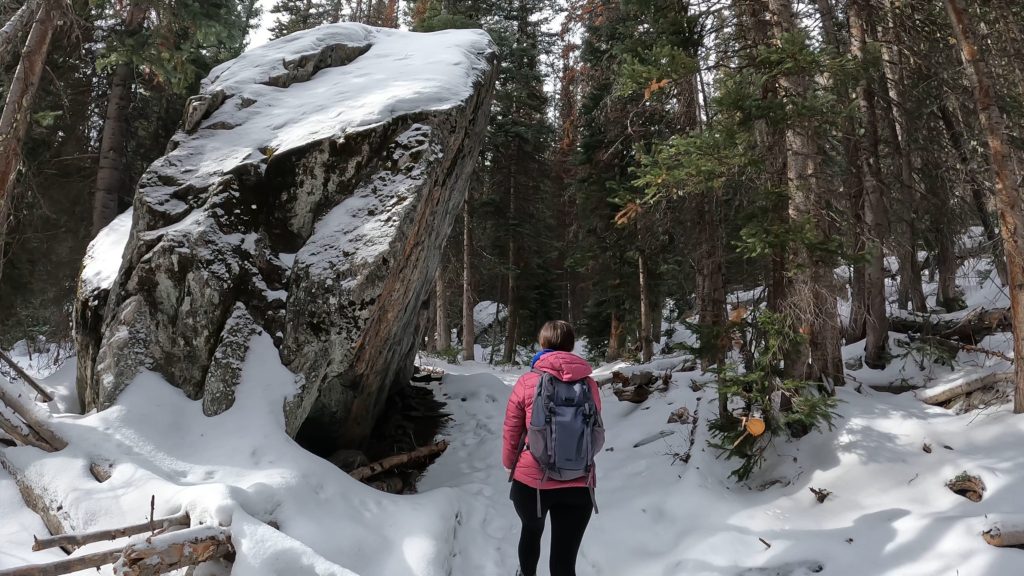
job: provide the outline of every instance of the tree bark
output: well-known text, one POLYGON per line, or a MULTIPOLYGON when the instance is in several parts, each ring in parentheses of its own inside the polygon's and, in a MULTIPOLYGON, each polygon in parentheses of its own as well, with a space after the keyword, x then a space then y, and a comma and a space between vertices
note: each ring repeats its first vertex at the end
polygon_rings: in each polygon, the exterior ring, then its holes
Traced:
MULTIPOLYGON (((935 231, 936 243, 936 255, 938 275, 938 291, 935 304, 947 312, 955 312, 963 309, 965 304, 959 294, 956 281, 959 264, 956 254, 956 249, 953 238, 947 225, 935 231)), ((938 210, 943 210, 948 203, 937 206, 938 210)), ((943 195, 948 202, 948 195, 943 191, 938 192, 943 195)), ((942 224, 948 224, 944 217, 942 224)))
MULTIPOLYGON (((965 69, 974 89, 976 103, 982 128, 986 135, 995 179, 996 200, 1001 224, 1001 230, 1008 267, 1009 292, 1014 336, 1014 358, 1024 358, 1024 215, 1021 211, 1019 186, 1010 166, 1010 152, 1004 137, 1005 122, 996 101, 990 73, 984 57, 974 42, 974 35, 969 25, 962 0, 944 0, 965 64, 965 69)), ((1015 390, 1014 413, 1024 413, 1024 361, 1017 361, 1015 365, 1015 390)))
MULTIPOLYGON (((785 369, 788 377, 804 380, 823 382, 829 390, 844 382, 844 370, 840 350, 841 337, 836 302, 836 282, 831 258, 813 251, 801 241, 791 249, 793 265, 785 309, 793 327, 807 336, 805 344, 787 354, 785 369)), ((796 114, 787 122, 785 137, 789 199, 789 219, 795 223, 806 223, 814 235, 825 240, 830 236, 827 214, 817 177, 819 150, 812 121, 796 114)), ((784 42, 785 37, 799 32, 790 0, 768 0, 776 43, 784 42)), ((811 90, 809 78, 802 72, 787 71, 777 78, 783 100, 799 101, 808 96, 811 90)))
POLYGON ((180 531, 161 534, 127 546, 123 550, 114 571, 122 576, 152 576, 169 572, 211 560, 225 557, 234 552, 229 531, 224 528, 205 525, 180 531))
POLYGON ((879 161, 879 133, 875 91, 873 87, 872 75, 866 53, 868 40, 866 20, 868 16, 866 0, 850 0, 849 5, 849 17, 851 37, 851 54, 860 64, 861 75, 857 88, 858 105, 863 122, 863 135, 861 161, 864 192, 864 219, 867 233, 866 244, 867 262, 865 268, 866 306, 867 317, 865 351, 865 363, 869 368, 881 369, 886 366, 888 353, 888 328, 885 291, 885 278, 883 242, 887 235, 887 218, 885 202, 882 192, 882 176, 879 161))
POLYGON ((472 247, 470 201, 467 197, 463 211, 463 280, 462 303, 462 334, 463 360, 471 361, 475 360, 475 341, 474 306, 472 295, 472 247))
MULTIPOLYGON (((126 147, 129 130, 129 114, 131 93, 133 89, 134 66, 129 62, 122 62, 115 67, 110 79, 110 86, 101 142, 93 206, 92 234, 94 236, 118 215, 118 199, 125 195, 131 186, 127 163, 127 152, 126 147)), ((131 37, 141 32, 147 11, 147 6, 138 2, 133 2, 128 9, 124 24, 126 33, 131 37)))
POLYGON ((49 1, 43 1, 40 5, 21 54, 21 60, 15 72, 0 119, 0 277, 2 277, 4 248, 9 220, 12 214, 12 191, 22 160, 22 144, 31 120, 31 113, 34 99, 50 48, 51 39, 56 26, 56 13, 49 1))
POLYGON ((721 225, 718 215, 719 208, 716 195, 712 193, 701 195, 699 200, 703 206, 699 210, 699 242, 697 260, 697 294, 702 356, 701 361, 704 370, 708 370, 710 366, 719 365, 725 359, 726 345, 726 302, 723 272, 723 253, 721 225))
POLYGON ((608 346, 604 359, 608 362, 619 360, 622 356, 622 351, 624 332, 624 327, 620 315, 618 311, 613 311, 611 315, 611 323, 608 346))
POLYGON ((444 274, 444 267, 440 266, 435 280, 436 320, 436 341, 437 351, 443 353, 451 348, 451 343, 450 334, 447 316, 447 289, 444 274))

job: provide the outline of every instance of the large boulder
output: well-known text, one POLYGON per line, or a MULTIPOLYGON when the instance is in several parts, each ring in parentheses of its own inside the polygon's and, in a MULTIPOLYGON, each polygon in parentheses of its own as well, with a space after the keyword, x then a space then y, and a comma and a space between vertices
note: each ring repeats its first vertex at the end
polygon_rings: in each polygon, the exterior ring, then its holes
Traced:
POLYGON ((318 27, 258 47, 214 69, 187 106, 182 126, 170 143, 168 154, 154 162, 138 183, 129 234, 121 234, 124 258, 110 262, 117 230, 128 231, 124 217, 100 238, 108 248, 91 247, 79 286, 76 332, 80 354, 79 391, 84 409, 106 409, 142 370, 155 370, 214 415, 231 407, 250 339, 264 332, 272 337, 284 365, 294 373, 299 392, 283 406, 288 431, 294 435, 303 423, 334 437, 336 446, 363 444, 393 385, 409 380, 420 333, 419 321, 447 238, 461 205, 483 138, 496 71, 494 46, 485 32, 464 30, 421 34, 345 23, 318 27))

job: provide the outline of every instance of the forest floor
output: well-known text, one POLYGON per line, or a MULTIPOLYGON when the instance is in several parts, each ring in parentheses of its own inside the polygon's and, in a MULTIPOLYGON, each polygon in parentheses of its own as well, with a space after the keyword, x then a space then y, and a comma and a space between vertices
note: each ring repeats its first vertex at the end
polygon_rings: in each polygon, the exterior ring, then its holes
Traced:
MULTIPOLYGON (((911 391, 892 395, 869 386, 944 386, 981 373, 1008 369, 1006 360, 962 351, 952 364, 937 363, 892 334, 893 361, 887 371, 849 370, 849 385, 839 389, 836 428, 812 433, 798 440, 777 440, 769 449, 765 466, 740 484, 728 477, 738 463, 722 459, 709 444, 708 422, 717 409, 711 376, 696 371, 672 373, 670 386, 639 405, 618 401, 607 385, 601 389, 609 443, 597 461, 600 514, 594 517, 580 553, 580 576, 1008 576, 1020 573, 1024 550, 991 548, 979 535, 996 519, 1024 519, 1024 416, 1013 416, 1005 393, 981 408, 964 413, 924 404, 911 391), (979 504, 950 492, 945 483, 964 471, 980 476, 988 488, 979 504), (667 424, 669 414, 685 405, 697 422, 667 424), (821 504, 810 488, 831 492, 821 504)), ((146 520, 151 496, 155 497, 157 517, 188 509, 194 521, 230 525, 237 552, 233 575, 510 576, 515 573, 518 522, 508 497, 508 479, 500 464, 500 437, 506 400, 516 379, 525 371, 472 362, 452 365, 428 357, 422 360, 447 371, 442 382, 427 385, 453 416, 443 434, 451 446, 425 473, 416 495, 397 496, 376 492, 300 446, 285 435, 279 406, 293 386, 265 334, 254 339, 234 408, 212 419, 202 415, 201 407, 154 374, 144 373, 122 396, 117 406, 98 414, 72 415, 74 359, 50 375, 40 366, 30 366, 58 396, 50 406, 57 427, 73 444, 53 456, 26 447, 4 452, 33 482, 49 487, 49 496, 80 529, 107 528, 146 520), (89 462, 111 461, 113 477, 99 485, 88 473, 89 462)), ((32 536, 46 534, 41 520, 25 507, 10 477, 0 470, 0 569, 61 558, 58 551, 31 552, 32 536)), ((679 357, 666 356, 648 365, 604 364, 595 373, 663 371, 679 365, 679 357)), ((981 280, 966 291, 969 306, 1001 305, 998 291, 981 280)), ((995 334, 982 343, 988 348, 1011 351, 1009 334, 995 334)), ((854 343, 843 350, 852 366, 864 347, 854 343)), ((227 566, 210 565, 196 574, 227 574, 227 566)), ((94 543, 76 555, 114 546, 94 543)))

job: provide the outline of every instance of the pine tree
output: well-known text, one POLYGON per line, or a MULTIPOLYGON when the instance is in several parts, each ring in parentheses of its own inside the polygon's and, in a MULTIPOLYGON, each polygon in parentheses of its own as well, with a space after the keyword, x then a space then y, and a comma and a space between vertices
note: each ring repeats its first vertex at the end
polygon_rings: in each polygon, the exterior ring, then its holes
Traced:
POLYGON ((322 23, 318 18, 318 13, 315 0, 277 0, 270 10, 271 14, 276 16, 274 24, 270 27, 272 38, 276 39, 303 30, 312 28, 322 23))
MULTIPOLYGON (((152 73, 153 89, 145 91, 148 97, 183 99, 195 91, 199 81, 215 64, 239 54, 254 21, 254 3, 250 0, 198 0, 151 2, 140 0, 125 4, 106 0, 94 3, 96 17, 117 22, 116 26, 105 31, 105 46, 97 64, 101 71, 110 73, 96 181, 93 214, 93 235, 116 217, 122 203, 134 187, 138 172, 132 169, 128 156, 131 143, 131 101, 137 90, 138 70, 144 68, 152 73)), ((147 154, 142 156, 147 164, 154 157, 147 154)), ((166 137, 161 134, 157 141, 162 142, 166 137)), ((152 146, 152 141, 140 140, 152 146)))

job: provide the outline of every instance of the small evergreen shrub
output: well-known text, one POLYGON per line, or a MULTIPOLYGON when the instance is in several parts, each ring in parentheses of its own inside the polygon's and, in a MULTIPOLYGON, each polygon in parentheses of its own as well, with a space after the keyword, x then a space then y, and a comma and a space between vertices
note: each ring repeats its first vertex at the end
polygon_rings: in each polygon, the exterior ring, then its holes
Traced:
POLYGON ((832 430, 837 399, 823 389, 819 383, 784 378, 782 367, 786 351, 799 344, 803 336, 791 330, 783 316, 761 310, 756 316, 743 320, 744 328, 750 332, 753 351, 745 367, 728 361, 719 369, 717 386, 721 405, 726 409, 710 422, 711 446, 721 451, 721 457, 740 460, 740 465, 729 475, 743 482, 764 463, 766 449, 779 437, 797 437, 826 426, 832 430), (758 414, 764 421, 766 428, 762 435, 755 437, 748 433, 742 424, 742 418, 758 414))

